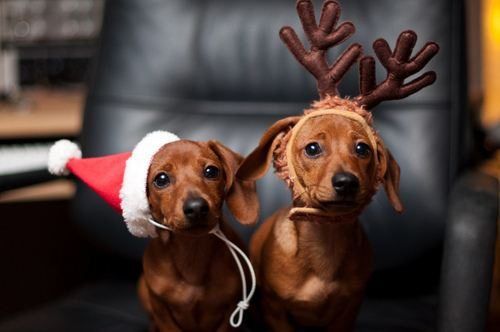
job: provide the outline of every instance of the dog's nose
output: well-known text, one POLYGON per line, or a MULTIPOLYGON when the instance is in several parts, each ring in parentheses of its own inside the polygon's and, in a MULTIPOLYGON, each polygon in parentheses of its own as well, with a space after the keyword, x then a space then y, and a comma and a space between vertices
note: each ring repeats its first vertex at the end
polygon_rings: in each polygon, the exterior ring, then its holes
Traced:
POLYGON ((354 175, 350 173, 346 172, 342 172, 334 175, 332 179, 332 183, 335 190, 338 194, 346 195, 347 194, 352 194, 358 191, 359 187, 359 182, 358 178, 354 175))
POLYGON ((187 219, 194 221, 200 219, 204 217, 208 214, 209 210, 209 206, 207 201, 200 197, 195 198, 191 198, 185 201, 183 207, 183 211, 187 219))

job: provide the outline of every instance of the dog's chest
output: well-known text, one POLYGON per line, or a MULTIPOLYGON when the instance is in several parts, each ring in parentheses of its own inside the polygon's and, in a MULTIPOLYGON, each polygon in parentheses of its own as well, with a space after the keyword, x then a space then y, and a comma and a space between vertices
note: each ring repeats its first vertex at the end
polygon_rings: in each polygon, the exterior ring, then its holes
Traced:
POLYGON ((348 310, 357 310, 357 306, 362 299, 366 280, 360 280, 366 278, 359 278, 355 277, 351 280, 340 279, 327 281, 320 277, 315 275, 311 275, 298 285, 295 290, 290 292, 284 300, 284 304, 294 321, 305 326, 312 325, 327 325, 348 310))
MULTIPOLYGON (((362 297, 364 287, 371 273, 371 248, 363 232, 355 229, 349 234, 349 241, 340 242, 334 237, 321 242, 321 236, 314 232, 312 239, 308 238, 295 239, 294 250, 287 250, 280 241, 275 241, 276 245, 273 257, 274 264, 265 264, 265 273, 271 289, 283 300, 293 307, 304 308, 309 308, 320 313, 324 307, 331 307, 335 303, 346 303, 353 299, 362 297)), ((305 231, 301 235, 308 235, 305 231)))
POLYGON ((326 326, 348 311, 355 311, 363 296, 364 286, 359 284, 355 285, 343 282, 332 282, 328 283, 322 282, 315 277, 311 277, 301 286, 293 296, 286 301, 286 306, 291 317, 298 323, 305 326, 314 325, 319 325, 326 326))
POLYGON ((165 271, 162 273, 145 273, 146 282, 153 293, 160 298, 171 308, 178 308, 181 310, 193 310, 200 307, 216 308, 226 306, 228 301, 232 302, 238 296, 241 287, 237 272, 238 271, 216 266, 219 264, 214 264, 204 276, 195 281, 185 278, 180 274, 171 270, 165 271))
POLYGON ((185 331, 214 331, 218 329, 220 325, 226 322, 228 311, 236 307, 241 291, 238 276, 232 273, 226 273, 222 272, 217 278, 211 276, 205 284, 194 284, 181 278, 172 277, 165 279, 164 289, 152 289, 154 296, 150 297, 152 301, 152 310, 151 314, 155 317, 155 320, 167 322, 171 319, 177 323, 174 323, 185 331), (167 311, 170 318, 167 319, 166 314, 167 311))
POLYGON ((319 303, 325 301, 333 295, 340 292, 340 287, 339 283, 332 281, 328 282, 322 279, 317 276, 311 276, 304 281, 291 296, 292 302, 309 303, 319 303))
POLYGON ((216 248, 217 255, 205 265, 194 259, 188 263, 176 264, 173 259, 168 259, 174 255, 150 255, 146 252, 144 263, 144 279, 150 291, 154 294, 153 298, 160 299, 161 306, 167 306, 172 313, 176 316, 175 312, 179 313, 178 319, 182 320, 184 316, 192 316, 186 313, 192 312, 192 314, 213 312, 232 305, 236 305, 241 289, 241 283, 237 269, 226 247, 222 244, 216 248))
POLYGON ((223 283, 219 280, 212 280, 203 285, 192 284, 184 280, 173 280, 172 284, 176 286, 170 288, 167 296, 163 291, 163 299, 168 305, 172 311, 186 312, 184 310, 206 312, 215 311, 228 306, 233 303, 236 305, 239 292, 239 288, 238 279, 232 274, 225 274, 223 283))

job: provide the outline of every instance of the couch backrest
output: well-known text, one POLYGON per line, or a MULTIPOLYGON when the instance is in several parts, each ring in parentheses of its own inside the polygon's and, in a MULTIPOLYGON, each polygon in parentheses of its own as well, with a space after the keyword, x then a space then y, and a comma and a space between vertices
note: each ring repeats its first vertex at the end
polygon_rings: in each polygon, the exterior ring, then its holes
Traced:
MULTIPOLYGON (((146 133, 155 129, 170 130, 185 138, 201 140, 217 139, 244 155, 255 147, 264 130, 277 119, 300 112, 316 97, 315 83, 304 69, 299 66, 279 40, 278 31, 282 25, 291 25, 301 31, 293 1, 201 0, 174 0, 166 1, 125 0, 107 2, 100 48, 86 106, 82 139, 85 156, 95 156, 128 150, 146 133)), ((402 172, 401 192, 406 211, 403 215, 395 215, 381 190, 361 219, 375 248, 377 269, 396 267, 418 258, 441 243, 448 192, 460 164, 468 152, 464 151, 465 83, 462 6, 461 1, 443 0, 354 0, 342 2, 342 20, 353 20, 358 30, 351 40, 363 43, 366 53, 372 54, 371 44, 377 37, 385 37, 393 46, 400 31, 413 28, 418 34, 417 50, 429 39, 438 42, 442 49, 427 67, 438 73, 438 79, 434 85, 405 100, 385 103, 375 109, 375 125, 401 166, 402 172)), ((75 215, 78 222, 94 240, 123 255, 140 258, 145 242, 129 235, 121 219, 93 194, 80 185, 75 202, 75 215)), ((290 202, 290 195, 282 182, 270 172, 258 185, 262 206, 262 218, 269 216, 275 209, 290 202)), ((357 93, 357 72, 353 69, 340 87, 343 93, 353 95, 357 93)), ((247 239, 253 230, 236 226, 247 239)), ((344 49, 345 45, 333 51, 334 56, 344 49)), ((379 68, 378 78, 386 74, 379 68)), ((316 0, 316 11, 322 4, 316 0)))

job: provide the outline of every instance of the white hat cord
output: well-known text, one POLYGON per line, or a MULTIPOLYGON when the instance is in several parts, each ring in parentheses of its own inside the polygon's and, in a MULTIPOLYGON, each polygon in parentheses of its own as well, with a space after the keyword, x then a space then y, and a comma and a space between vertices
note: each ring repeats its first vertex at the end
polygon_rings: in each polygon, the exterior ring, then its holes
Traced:
MULTIPOLYGON (((230 316, 230 325, 235 328, 238 328, 241 324, 243 320, 244 312, 249 307, 249 303, 255 292, 256 288, 256 278, 254 269, 249 259, 245 253, 225 236, 225 235, 220 229, 219 224, 217 224, 209 233, 217 237, 225 243, 233 257, 238 267, 242 283, 242 294, 243 299, 237 304, 237 307, 230 316), (247 294, 247 282, 244 269, 238 254, 244 260, 250 273, 252 285, 249 292, 247 294)), ((172 229, 149 218, 148 221, 153 225, 164 230, 172 231, 172 229)))

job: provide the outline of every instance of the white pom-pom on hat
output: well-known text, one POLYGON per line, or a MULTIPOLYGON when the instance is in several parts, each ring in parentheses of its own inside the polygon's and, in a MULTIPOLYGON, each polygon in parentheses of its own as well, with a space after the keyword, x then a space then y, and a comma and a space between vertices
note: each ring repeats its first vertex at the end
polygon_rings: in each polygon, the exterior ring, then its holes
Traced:
POLYGON ((58 175, 68 175, 69 172, 66 166, 70 159, 79 159, 82 157, 82 153, 78 145, 68 140, 65 139, 57 141, 49 150, 48 165, 48 169, 51 174, 58 175))

